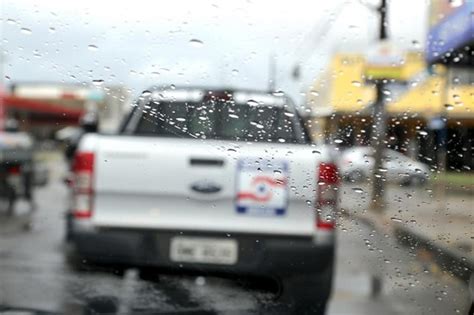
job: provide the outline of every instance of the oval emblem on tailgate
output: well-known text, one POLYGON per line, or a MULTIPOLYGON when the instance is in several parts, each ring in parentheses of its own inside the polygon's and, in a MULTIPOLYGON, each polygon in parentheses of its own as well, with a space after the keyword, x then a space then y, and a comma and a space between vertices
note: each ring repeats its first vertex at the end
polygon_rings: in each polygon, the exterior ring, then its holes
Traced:
POLYGON ((220 185, 213 183, 212 182, 203 180, 204 181, 199 181, 194 183, 191 185, 191 189, 196 192, 209 194, 210 193, 216 193, 220 191, 222 189, 220 185))

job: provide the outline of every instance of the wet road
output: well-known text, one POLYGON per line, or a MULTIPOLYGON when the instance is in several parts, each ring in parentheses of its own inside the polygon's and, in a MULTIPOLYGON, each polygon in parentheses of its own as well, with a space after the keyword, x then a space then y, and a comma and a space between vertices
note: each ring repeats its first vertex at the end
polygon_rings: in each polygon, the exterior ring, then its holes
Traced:
MULTIPOLYGON (((159 281, 155 283, 140 280, 136 270, 128 270, 122 277, 108 272, 77 272, 68 265, 65 258, 66 247, 63 241, 64 209, 67 202, 67 191, 61 181, 61 172, 56 169, 48 186, 37 191, 39 210, 34 217, 34 225, 31 231, 21 230, 23 217, 21 210, 26 207, 20 203, 18 216, 10 221, 0 216, 0 304, 30 307, 70 314, 82 314, 84 305, 100 298, 118 301, 119 312, 123 313, 155 311, 165 313, 183 312, 211 314, 269 313, 279 309, 271 293, 260 288, 249 287, 233 280, 204 277, 189 277, 161 276, 159 281)), ((336 279, 332 298, 328 310, 328 314, 449 314, 466 313, 468 298, 467 288, 457 280, 444 273, 435 265, 428 261, 420 262, 409 249, 400 246, 388 235, 382 235, 360 222, 345 218, 340 220, 338 240, 336 279), (382 293, 372 298, 373 278, 381 278, 382 293)), ((349 187, 344 189, 344 207, 362 211, 367 200, 361 199, 360 193, 349 187)), ((426 198, 421 192, 418 198, 426 198)))

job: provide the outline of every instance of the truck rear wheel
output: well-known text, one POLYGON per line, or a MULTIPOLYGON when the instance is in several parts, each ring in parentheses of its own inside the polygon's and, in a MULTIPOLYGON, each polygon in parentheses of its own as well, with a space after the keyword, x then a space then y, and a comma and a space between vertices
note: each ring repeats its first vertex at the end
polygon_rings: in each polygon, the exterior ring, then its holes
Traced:
POLYGON ((282 279, 281 284, 282 285, 280 297, 280 301, 288 311, 290 314, 325 314, 327 304, 329 300, 332 288, 333 270, 333 263, 331 263, 325 271, 317 274, 309 275, 299 275, 282 279))

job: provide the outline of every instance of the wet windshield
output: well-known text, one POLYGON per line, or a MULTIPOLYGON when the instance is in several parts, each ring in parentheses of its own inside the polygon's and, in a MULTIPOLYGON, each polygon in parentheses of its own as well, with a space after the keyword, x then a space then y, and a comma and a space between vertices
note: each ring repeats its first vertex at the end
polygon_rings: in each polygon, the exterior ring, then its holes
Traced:
POLYGON ((50 312, 54 314, 389 314, 474 314, 474 303, 468 287, 474 285, 474 0, 231 0, 115 1, 3 0, 0 6, 0 314, 50 312))
POLYGON ((150 135, 174 137, 184 137, 241 141, 289 142, 297 142, 305 139, 301 125, 298 130, 293 127, 295 114, 287 111, 282 107, 273 107, 261 105, 253 106, 228 102, 220 103, 152 103, 148 111, 143 113, 134 134, 143 135, 150 135), (297 132, 300 133, 299 138, 297 132))

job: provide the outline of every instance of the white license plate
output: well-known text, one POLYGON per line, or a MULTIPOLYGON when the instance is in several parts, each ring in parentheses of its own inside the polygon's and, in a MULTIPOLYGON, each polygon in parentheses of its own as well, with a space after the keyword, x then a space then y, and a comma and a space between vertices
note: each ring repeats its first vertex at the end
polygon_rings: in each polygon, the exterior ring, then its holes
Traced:
POLYGON ((183 237, 175 237, 171 239, 170 248, 170 259, 175 262, 200 263, 220 264, 225 265, 231 265, 236 263, 238 258, 238 245, 236 240, 232 239, 207 238, 189 237, 183 237))

